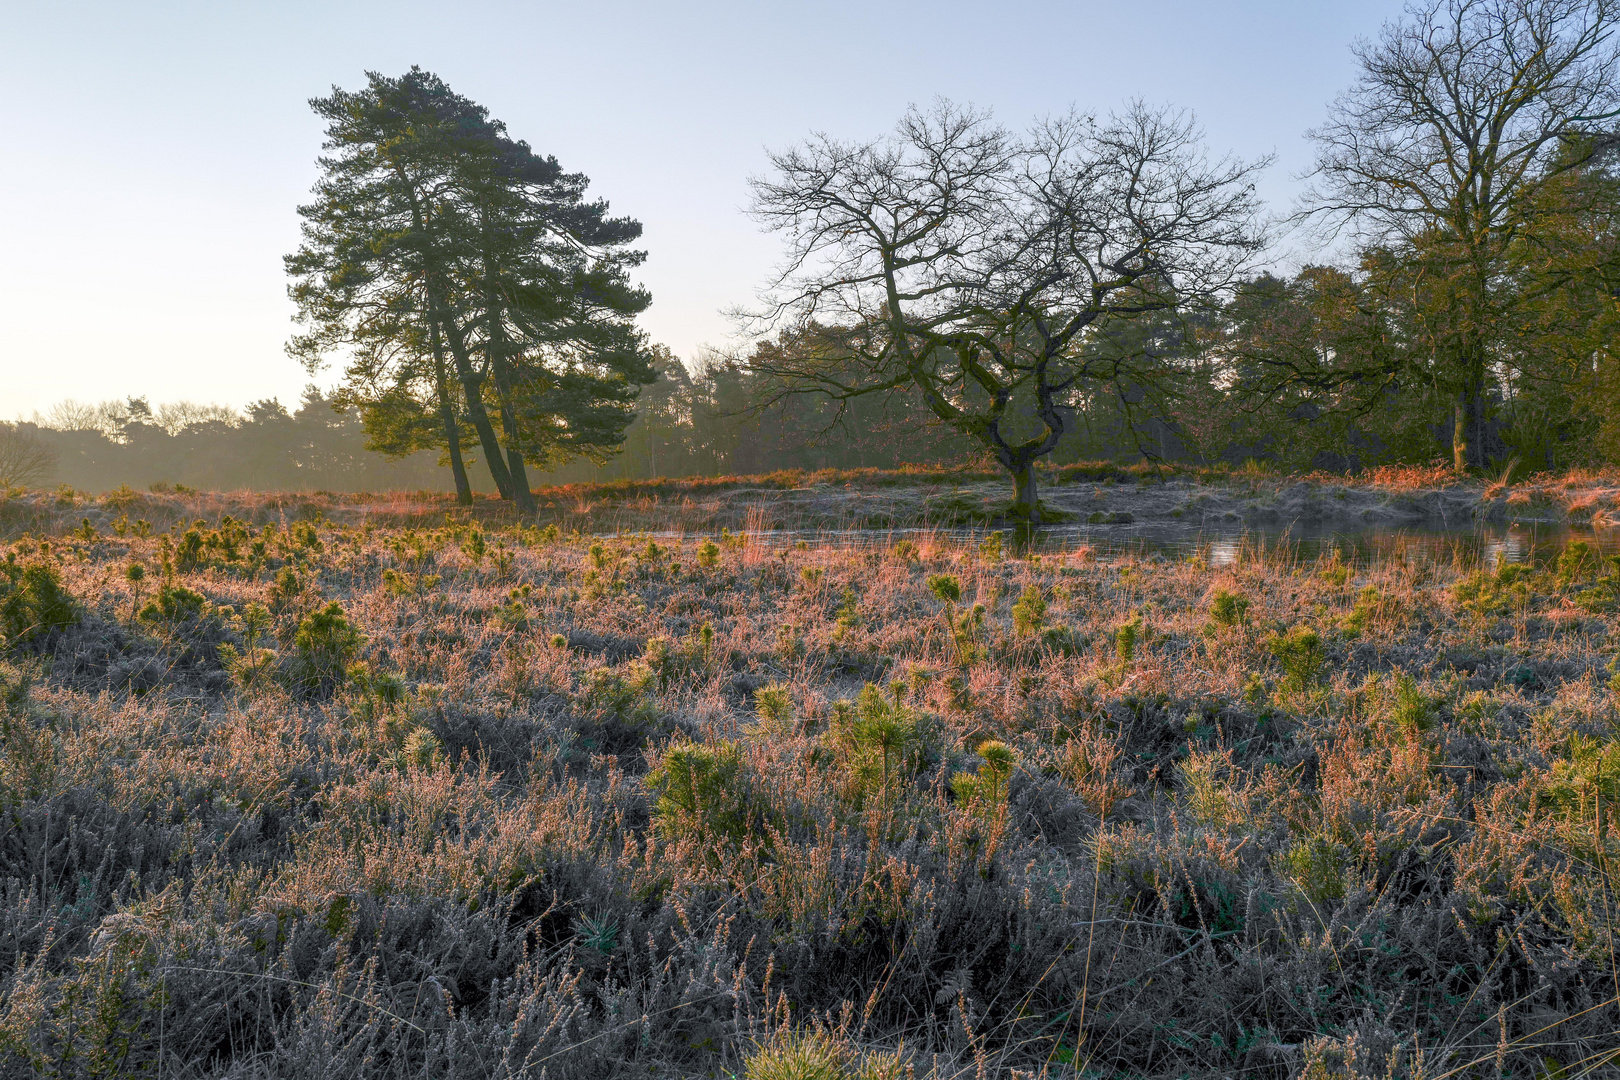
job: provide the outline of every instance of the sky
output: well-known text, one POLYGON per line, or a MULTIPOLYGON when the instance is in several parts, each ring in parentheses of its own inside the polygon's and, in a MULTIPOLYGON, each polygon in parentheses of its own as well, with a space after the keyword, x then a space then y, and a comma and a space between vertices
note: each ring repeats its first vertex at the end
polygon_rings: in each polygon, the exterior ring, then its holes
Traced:
MULTIPOLYGON (((781 251, 747 216, 748 177, 766 172, 769 155, 815 132, 864 139, 889 131, 908 105, 943 97, 989 109, 1010 128, 1073 106, 1103 113, 1133 98, 1192 109, 1216 153, 1277 157, 1260 188, 1273 209, 1286 213, 1313 158, 1306 134, 1355 75, 1350 45, 1401 14, 1396 0, 1161 0, 1157 4, 997 2, 701 3, 282 0, 256 2, 9 2, 0 11, 0 356, 0 418, 25 417, 68 398, 89 402, 132 396, 239 406, 269 396, 293 404, 311 377, 282 351, 294 326, 281 259, 298 245, 297 209, 315 180, 321 130, 307 99, 362 84, 367 69, 396 75, 417 64, 489 109, 517 137, 592 179, 591 194, 643 223, 648 260, 638 275, 655 301, 642 320, 649 337, 685 357, 731 342, 736 328, 725 313, 754 300, 781 251)), ((1279 267, 1304 257, 1286 246, 1277 253, 1279 267)), ((341 373, 330 367, 312 380, 329 387, 341 373)))

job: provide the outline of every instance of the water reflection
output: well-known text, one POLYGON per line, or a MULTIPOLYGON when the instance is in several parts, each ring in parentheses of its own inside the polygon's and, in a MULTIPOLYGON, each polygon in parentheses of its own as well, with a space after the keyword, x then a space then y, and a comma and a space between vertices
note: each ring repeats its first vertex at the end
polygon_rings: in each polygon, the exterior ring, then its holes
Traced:
MULTIPOLYGON (((1284 529, 1255 526, 1225 528, 1208 524, 1145 523, 1113 526, 1064 525, 1046 528, 1028 541, 1027 550, 1050 555, 1071 555, 1085 551, 1098 558, 1138 557, 1155 554, 1172 559, 1202 558, 1213 566, 1229 566, 1266 557, 1311 562, 1337 553, 1342 562, 1363 565, 1398 560, 1415 563, 1496 567, 1503 563, 1542 563, 1554 558, 1571 541, 1582 540, 1605 554, 1620 555, 1620 531, 1548 524, 1472 525, 1462 528, 1393 528, 1386 526, 1330 528, 1295 525, 1284 529)), ((999 530, 1010 547, 1017 539, 1011 531, 982 528, 897 528, 877 530, 766 530, 751 533, 754 542, 779 549, 803 541, 815 546, 888 547, 904 539, 975 545, 999 530)))

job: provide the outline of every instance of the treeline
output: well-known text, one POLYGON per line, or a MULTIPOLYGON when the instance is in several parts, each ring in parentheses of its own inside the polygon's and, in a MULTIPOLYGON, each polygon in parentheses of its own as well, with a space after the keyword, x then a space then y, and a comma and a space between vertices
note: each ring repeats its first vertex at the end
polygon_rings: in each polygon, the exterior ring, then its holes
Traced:
POLYGON ((88 404, 66 401, 46 413, 0 430, 0 441, 26 442, 44 451, 31 475, 11 478, 33 486, 64 485, 96 493, 124 485, 144 489, 159 485, 182 485, 202 490, 321 490, 344 491, 411 489, 446 490, 448 479, 433 453, 417 453, 395 461, 366 448, 366 435, 356 412, 337 410, 322 392, 311 386, 291 412, 274 398, 254 402, 242 411, 183 402, 154 406, 141 398, 88 404))
MULTIPOLYGON (((453 478, 434 450, 391 457, 371 447, 360 415, 311 386, 292 410, 269 398, 240 410, 183 402, 153 404, 141 399, 86 404, 68 402, 0 431, 0 442, 19 440, 40 450, 43 467, 24 478, 29 486, 67 485, 84 491, 176 484, 204 490, 454 491, 453 478)), ((600 465, 581 459, 533 476, 535 484, 702 475, 746 475, 782 469, 893 467, 908 463, 959 463, 985 456, 965 437, 930 421, 915 395, 865 396, 842 403, 814 395, 777 395, 771 379, 742 358, 702 355, 689 367, 662 348, 652 350, 658 380, 642 390, 621 451, 600 465)), ((1251 458, 1282 468, 1351 472, 1389 463, 1421 463, 1450 455, 1452 433, 1437 418, 1449 407, 1445 392, 1418 379, 1393 380, 1368 407, 1335 408, 1319 394, 1257 395, 1235 378, 1231 361, 1189 351, 1175 363, 1179 373, 1174 396, 1153 385, 1110 385, 1075 400, 1073 425, 1047 460, 1054 464, 1100 459, 1242 464, 1251 458)), ((1594 407, 1615 375, 1604 362, 1580 363, 1529 348, 1545 337, 1525 339, 1522 373, 1492 383, 1486 433, 1493 456, 1518 458, 1524 471, 1562 469, 1610 460, 1604 427, 1613 423, 1611 410, 1594 407)), ((1230 341, 1250 324, 1235 316, 1263 311, 1274 334, 1281 323, 1300 328, 1314 307, 1318 314, 1362 289, 1349 275, 1317 269, 1289 281, 1265 276, 1242 290, 1221 339, 1230 341)), ((468 454, 468 475, 474 490, 494 493, 496 486, 477 454, 468 454)))
MULTIPOLYGON (((314 386, 291 411, 273 398, 255 402, 242 411, 185 402, 154 404, 140 398, 94 404, 66 402, 29 420, 0 428, 0 441, 18 440, 42 450, 41 466, 21 479, 30 487, 64 485, 99 493, 126 484, 141 490, 166 483, 204 490, 351 491, 404 490, 455 491, 451 473, 433 450, 393 458, 370 447, 359 411, 343 408, 314 386)), ((782 409, 751 416, 744 411, 756 389, 750 375, 737 363, 709 359, 691 372, 666 350, 654 351, 660 380, 643 391, 622 452, 599 466, 583 459, 531 477, 538 484, 589 480, 765 472, 779 468, 890 467, 910 461, 956 460, 969 454, 968 446, 904 413, 868 407, 849 418, 848 430, 823 431, 835 418, 823 403, 797 397, 782 409)), ((497 489, 481 458, 467 454, 469 479, 474 489, 489 494, 497 489)))

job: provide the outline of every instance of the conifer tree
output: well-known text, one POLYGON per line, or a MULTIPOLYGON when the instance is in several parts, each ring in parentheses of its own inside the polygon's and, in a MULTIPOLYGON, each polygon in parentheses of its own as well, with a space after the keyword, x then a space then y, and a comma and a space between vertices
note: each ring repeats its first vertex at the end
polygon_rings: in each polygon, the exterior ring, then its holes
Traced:
POLYGON ((289 350, 313 370, 340 348, 350 354, 341 401, 361 407, 373 447, 396 455, 435 445, 444 447, 463 501, 471 501, 461 446, 466 428, 477 437, 496 487, 522 511, 532 510, 526 461, 551 466, 579 455, 602 461, 621 444, 638 389, 655 377, 633 319, 650 301, 626 276, 645 256, 627 247, 640 233, 639 222, 608 217, 606 203, 584 201, 587 180, 507 135, 504 125, 431 74, 415 69, 396 80, 370 73, 366 89, 351 93, 339 90, 310 104, 329 124, 315 202, 302 207, 304 243, 286 262, 300 319, 310 329, 293 340, 289 350))

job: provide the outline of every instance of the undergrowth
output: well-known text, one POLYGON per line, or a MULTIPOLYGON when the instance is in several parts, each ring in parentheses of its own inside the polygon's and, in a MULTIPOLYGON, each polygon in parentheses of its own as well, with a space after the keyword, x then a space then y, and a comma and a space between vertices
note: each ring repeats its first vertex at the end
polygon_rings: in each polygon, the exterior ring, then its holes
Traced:
POLYGON ((1620 758, 1614 564, 1574 545, 1550 566, 1303 563, 1255 549, 1227 567, 1149 557, 1108 562, 918 535, 895 547, 771 545, 757 537, 574 537, 536 526, 336 524, 315 514, 282 524, 185 519, 160 529, 69 527, 12 544, 0 574, 0 1075, 231 1077, 1144 1077, 1600 1076, 1620 1073, 1615 881, 1620 758))

